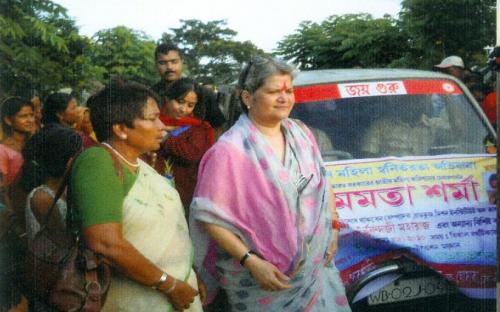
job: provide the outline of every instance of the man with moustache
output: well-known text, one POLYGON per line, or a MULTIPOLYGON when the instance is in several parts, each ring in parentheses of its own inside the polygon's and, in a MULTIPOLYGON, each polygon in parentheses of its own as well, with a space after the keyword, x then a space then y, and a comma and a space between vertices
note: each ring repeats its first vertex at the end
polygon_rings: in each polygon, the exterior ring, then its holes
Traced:
MULTIPOLYGON (((183 67, 183 57, 182 52, 177 46, 166 44, 159 44, 155 51, 155 58, 156 66, 161 77, 160 81, 151 87, 160 97, 162 107, 165 102, 165 96, 166 92, 173 82, 180 79, 182 77, 183 67)), ((206 88, 202 87, 200 98, 193 113, 198 118, 208 121, 214 129, 220 129, 226 120, 224 116, 217 105, 215 93, 206 88)))

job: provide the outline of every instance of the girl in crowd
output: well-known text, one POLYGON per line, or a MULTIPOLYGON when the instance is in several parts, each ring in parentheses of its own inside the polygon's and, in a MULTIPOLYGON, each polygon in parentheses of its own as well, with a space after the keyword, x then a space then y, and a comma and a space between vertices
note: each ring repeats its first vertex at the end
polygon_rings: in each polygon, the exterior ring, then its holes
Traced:
POLYGON ((4 101, 2 105, 2 128, 4 137, 0 145, 0 169, 4 176, 4 180, 6 184, 10 184, 14 179, 22 166, 23 160, 21 152, 27 139, 29 138, 35 126, 35 117, 32 103, 29 99, 25 99, 18 97, 11 97, 4 101))
POLYGON ((3 175, 4 187, 12 183, 23 163, 21 152, 27 140, 33 132, 35 125, 34 110, 33 105, 30 100, 18 97, 10 97, 3 102, 1 109, 2 126, 4 137, 0 144, 0 170, 3 175))
POLYGON ((3 102, 1 108, 1 120, 4 137, 0 144, 0 170, 3 177, 1 187, 4 194, 3 200, 9 211, 8 214, 15 213, 19 231, 24 231, 25 226, 24 221, 24 213, 25 199, 27 194, 22 191, 20 187, 17 187, 18 181, 17 177, 23 163, 23 158, 21 152, 26 142, 35 130, 35 123, 34 108, 32 103, 29 98, 15 97, 10 97, 3 102))
POLYGON ((103 311, 139 311, 160 312, 175 310, 202 311, 196 275, 192 268, 193 249, 183 208, 176 190, 152 168, 138 158, 142 154, 158 150, 166 129, 159 118, 160 114, 156 95, 145 86, 129 82, 115 81, 88 100, 91 119, 97 138, 103 146, 89 148, 80 155, 73 166, 71 181, 71 198, 80 217, 84 239, 89 248, 105 257, 115 269, 103 311))
POLYGON ((173 83, 166 93, 166 102, 162 110, 161 120, 168 127, 169 131, 163 144, 160 153, 167 161, 171 168, 176 187, 179 193, 188 217, 189 209, 197 179, 198 169, 199 162, 204 154, 215 143, 215 132, 208 122, 193 117, 193 111, 197 105, 201 102, 201 94, 198 87, 192 80, 185 78, 181 78, 173 83))
POLYGON ((42 110, 42 124, 46 125, 54 123, 64 125, 69 127, 73 127, 78 120, 77 100, 73 95, 65 93, 57 92, 59 93, 53 93, 49 95, 44 103, 42 110))
MULTIPOLYGON (((29 194, 27 198, 25 215, 26 223, 26 231, 29 240, 33 239, 36 234, 40 229, 40 223, 47 217, 47 213, 62 182, 65 171, 73 157, 82 149, 82 141, 77 132, 70 128, 52 124, 44 127, 28 141, 23 151, 23 156, 25 160, 20 179, 20 186, 29 194)), ((55 210, 49 220, 48 226, 64 227, 67 206, 64 193, 58 200, 56 204, 57 210, 55 210)))
POLYGON ((78 109, 78 114, 79 118, 75 125, 75 129, 79 132, 83 140, 84 148, 88 148, 92 146, 96 145, 97 141, 90 119, 90 112, 88 108, 80 106, 78 109))
MULTIPOLYGON (((43 106, 42 113, 42 125, 56 124, 76 128, 83 117, 82 113, 79 109, 76 98, 73 94, 62 93, 54 93, 48 96, 43 106)), ((95 141, 86 133, 78 129, 77 131, 82 138, 84 145, 84 149, 95 145, 95 141)))
POLYGON ((191 207, 190 227, 197 251, 195 263, 200 270, 204 269, 203 276, 215 278, 226 291, 232 311, 326 311, 346 312, 350 311, 339 274, 333 262, 340 226, 335 208, 335 204, 319 149, 312 133, 304 124, 288 118, 294 104, 293 81, 293 68, 281 61, 268 58, 254 58, 245 68, 240 76, 239 84, 244 112, 234 126, 230 128, 206 154, 200 164, 198 183, 191 207))
MULTIPOLYGON (((66 170, 73 158, 82 148, 82 141, 79 135, 73 129, 53 124, 44 127, 31 137, 23 150, 24 163, 22 169, 19 182, 16 186, 20 187, 27 196, 24 214, 28 244, 32 241, 45 222, 49 229, 59 230, 65 227, 67 207, 65 193, 57 201, 54 211, 48 216, 49 211, 53 203, 56 194, 63 181, 66 170)), ((50 311, 46 304, 31 295, 34 291, 29 288, 37 285, 27 284, 26 288, 30 303, 30 308, 34 311, 50 311)))
POLYGON ((33 105, 28 98, 11 97, 3 101, 1 109, 2 127, 4 138, 0 146, 0 168, 2 179, 1 183, 2 205, 8 204, 5 210, 1 211, 1 219, 3 220, 0 237, 0 262, 2 269, 0 273, 0 310, 13 311, 27 311, 27 299, 21 295, 19 265, 22 260, 22 245, 16 235, 9 235, 10 231, 24 233, 24 222, 22 218, 23 201, 27 193, 23 193, 23 200, 19 200, 19 204, 16 208, 13 203, 14 190, 13 183, 23 163, 23 158, 21 152, 35 128, 35 122, 33 105), (12 220, 22 220, 20 223, 12 220))

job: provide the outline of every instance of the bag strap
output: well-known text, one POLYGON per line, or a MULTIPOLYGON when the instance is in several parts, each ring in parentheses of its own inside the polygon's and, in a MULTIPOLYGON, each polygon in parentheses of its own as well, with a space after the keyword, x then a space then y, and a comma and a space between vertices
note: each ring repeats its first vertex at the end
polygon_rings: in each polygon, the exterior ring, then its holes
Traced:
POLYGON ((67 185, 68 185, 71 174, 71 172, 73 165, 75 159, 80 155, 81 151, 80 151, 72 158, 70 163, 65 170, 62 181, 54 197, 54 199, 50 208, 41 227, 41 228, 46 227, 50 218, 59 199, 64 192, 67 185))
POLYGON ((85 289, 87 291, 87 295, 82 311, 100 311, 102 306, 101 297, 103 290, 99 280, 97 269, 99 260, 95 254, 88 249, 84 249, 82 255, 85 260, 85 278, 86 282, 85 289))
MULTIPOLYGON (((58 201, 64 192, 69 183, 74 162, 81 153, 81 150, 72 158, 71 163, 67 167, 64 173, 63 179, 61 184, 58 189, 55 195, 51 206, 41 227, 45 227, 49 220, 50 216, 51 216, 58 201)), ((124 179, 123 169, 119 160, 117 156, 106 146, 102 144, 97 145, 102 148, 109 153, 112 158, 115 171, 120 180, 123 185, 124 179)), ((68 201, 67 221, 67 225, 71 225, 70 224, 72 213, 71 205, 68 201)))

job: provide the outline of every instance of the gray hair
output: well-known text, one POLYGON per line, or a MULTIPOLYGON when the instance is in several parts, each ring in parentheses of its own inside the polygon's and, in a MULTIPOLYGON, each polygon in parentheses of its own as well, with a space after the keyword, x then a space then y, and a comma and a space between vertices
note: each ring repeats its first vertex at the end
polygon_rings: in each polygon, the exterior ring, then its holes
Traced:
MULTIPOLYGON (((253 93, 263 86, 266 79, 273 75, 280 74, 290 75, 293 81, 296 75, 296 68, 280 59, 276 58, 255 56, 245 66, 240 74, 238 85, 241 91, 245 90, 251 93, 253 93)), ((245 113, 248 113, 247 108, 242 102, 242 107, 245 113)))
POLYGON ((246 90, 252 93, 254 92, 262 86, 268 77, 278 74, 289 74, 293 79, 296 75, 296 68, 277 58, 265 57, 256 56, 252 58, 246 65, 239 76, 238 84, 241 90, 246 90))

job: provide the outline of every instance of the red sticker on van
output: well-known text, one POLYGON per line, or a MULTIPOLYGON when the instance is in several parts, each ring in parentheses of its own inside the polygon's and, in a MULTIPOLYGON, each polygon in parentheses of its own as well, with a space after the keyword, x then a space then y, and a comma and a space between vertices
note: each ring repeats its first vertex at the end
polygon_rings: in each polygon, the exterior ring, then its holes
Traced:
POLYGON ((329 100, 335 100, 344 98, 378 96, 386 96, 406 94, 414 95, 431 94, 457 95, 463 93, 459 86, 452 81, 448 80, 406 80, 402 81, 388 81, 362 82, 331 84, 313 85, 294 88, 296 103, 313 102, 329 100))

